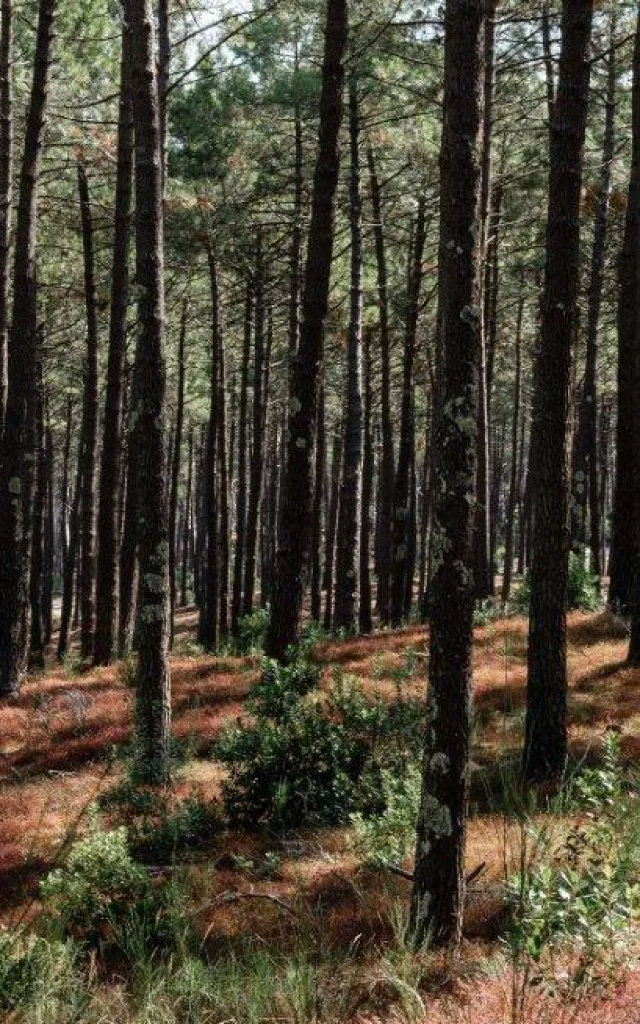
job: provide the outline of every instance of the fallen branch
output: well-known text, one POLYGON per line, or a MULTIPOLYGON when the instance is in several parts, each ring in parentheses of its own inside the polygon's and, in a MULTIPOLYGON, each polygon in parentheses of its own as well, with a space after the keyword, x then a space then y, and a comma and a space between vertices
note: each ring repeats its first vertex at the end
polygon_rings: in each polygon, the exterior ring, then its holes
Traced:
MULTIPOLYGON (((414 878, 413 873, 407 871, 397 866, 387 862, 383 862, 382 866, 387 870, 401 878, 413 882, 414 878)), ((470 884, 483 874, 486 869, 486 862, 482 862, 467 875, 464 882, 468 885, 470 884)))

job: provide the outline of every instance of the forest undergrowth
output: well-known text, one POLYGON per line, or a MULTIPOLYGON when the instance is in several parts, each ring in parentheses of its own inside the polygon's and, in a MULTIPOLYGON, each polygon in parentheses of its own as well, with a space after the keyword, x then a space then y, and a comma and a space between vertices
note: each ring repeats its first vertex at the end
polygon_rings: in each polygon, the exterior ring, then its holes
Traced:
POLYGON ((192 639, 192 616, 182 615, 172 665, 175 732, 173 783, 161 793, 137 784, 131 765, 129 664, 87 671, 71 662, 38 675, 3 712, 0 871, 0 1001, 5 1019, 20 1021, 146 1021, 261 1022, 420 1021, 501 1022, 636 1021, 636 974, 640 815, 635 784, 640 728, 637 670, 625 667, 625 632, 609 614, 575 612, 570 615, 570 766, 563 792, 523 796, 518 783, 526 662, 526 621, 520 618, 480 620, 475 642, 476 706, 467 863, 469 880, 462 954, 454 963, 428 948, 412 953, 406 943, 408 894, 419 793, 419 755, 426 669, 423 628, 409 628, 350 641, 311 636, 297 661, 286 671, 263 659, 248 637, 246 655, 204 656, 192 639))

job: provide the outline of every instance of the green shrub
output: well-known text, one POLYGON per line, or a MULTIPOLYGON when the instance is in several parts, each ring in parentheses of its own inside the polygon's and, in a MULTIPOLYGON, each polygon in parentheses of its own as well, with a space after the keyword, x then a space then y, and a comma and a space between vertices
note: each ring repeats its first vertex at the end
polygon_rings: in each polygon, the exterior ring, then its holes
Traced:
POLYGON ((130 828, 129 844, 135 856, 145 861, 156 863, 170 863, 177 853, 202 848, 221 832, 223 825, 221 815, 217 808, 194 795, 182 801, 176 806, 170 809, 164 802, 150 814, 145 814, 141 822, 137 823, 130 828))
POLYGON ((234 726, 224 734, 217 747, 217 756, 230 768, 224 788, 225 807, 231 821, 245 825, 266 824, 288 828, 303 824, 332 824, 344 822, 355 812, 373 813, 384 809, 380 778, 382 769, 418 753, 423 712, 402 699, 390 705, 382 700, 367 700, 360 691, 337 676, 326 696, 308 691, 316 672, 309 676, 307 667, 294 670, 291 665, 269 677, 252 701, 253 723, 234 726))
POLYGON ((351 816, 354 828, 353 846, 366 863, 376 866, 391 864, 398 865, 414 852, 417 821, 421 796, 421 774, 418 764, 413 764, 404 772, 385 770, 381 773, 382 792, 385 808, 381 815, 367 816, 360 813, 351 816))
POLYGON ((541 983, 545 982, 545 969, 558 949, 569 947, 580 955, 565 979, 568 988, 575 989, 591 983, 605 981, 611 976, 624 953, 623 937, 640 911, 640 809, 636 795, 628 792, 621 760, 618 736, 610 733, 606 740, 603 767, 582 772, 569 784, 564 809, 575 814, 576 821, 558 843, 546 838, 540 842, 540 826, 534 826, 535 844, 542 852, 537 863, 527 866, 509 885, 515 910, 508 938, 512 956, 523 971, 541 983))
POLYGON ((289 709, 298 703, 301 698, 319 687, 321 670, 305 661, 296 661, 283 665, 272 659, 264 658, 262 662, 262 671, 260 680, 253 689, 249 699, 249 704, 258 714, 276 719, 286 715, 289 709))
POLYGON ((237 654, 252 654, 263 650, 264 640, 269 622, 269 609, 265 607, 259 607, 252 612, 240 618, 234 646, 237 654))
MULTIPOLYGON (((573 610, 595 611, 600 607, 601 603, 598 580, 586 566, 583 558, 571 551, 569 558, 569 566, 567 600, 567 608, 573 610)), ((530 580, 529 573, 527 573, 515 596, 514 604, 517 609, 527 614, 529 608, 530 598, 530 580)))
POLYGON ((186 921, 181 894, 176 886, 155 884, 143 866, 135 861, 130 853, 127 829, 123 827, 105 831, 95 824, 90 834, 73 845, 63 867, 54 870, 41 882, 41 894, 49 913, 65 935, 94 946, 114 944, 131 960, 175 949, 183 939, 186 921))
POLYGON ((0 1010, 13 1011, 35 1002, 41 993, 46 993, 49 1002, 63 994, 66 1000, 66 991, 74 986, 76 969, 76 953, 71 943, 47 939, 33 934, 27 935, 21 932, 0 928, 0 1010))

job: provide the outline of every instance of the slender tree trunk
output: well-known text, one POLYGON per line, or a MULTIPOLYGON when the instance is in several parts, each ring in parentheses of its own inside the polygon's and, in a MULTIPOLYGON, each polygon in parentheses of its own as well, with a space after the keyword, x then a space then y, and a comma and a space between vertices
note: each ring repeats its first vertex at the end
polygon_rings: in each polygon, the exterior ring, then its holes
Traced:
POLYGON ((363 335, 363 446, 362 485, 360 527, 360 586, 359 631, 364 634, 371 633, 373 628, 371 579, 371 514, 375 468, 375 460, 372 429, 372 381, 371 332, 365 328, 363 335))
POLYGON ((577 316, 580 244, 580 197, 590 74, 588 57, 594 0, 563 0, 562 51, 551 138, 545 280, 542 299, 540 344, 536 368, 531 450, 533 490, 533 561, 531 573, 526 731, 523 768, 527 781, 557 780, 564 771, 567 749, 566 720, 566 615, 569 543, 568 514, 569 490, 567 448, 572 352, 577 316))
POLYGON ((340 165, 339 138, 343 112, 344 63, 348 31, 347 0, 327 0, 327 10, 320 108, 319 150, 315 172, 302 305, 302 320, 299 349, 291 373, 287 457, 283 494, 278 560, 270 622, 264 646, 268 655, 283 659, 289 647, 297 641, 309 562, 313 482, 313 466, 318 399, 322 370, 324 324, 327 312, 334 236, 334 205, 340 165))
POLYGON ((410 927, 416 945, 430 937, 436 943, 460 944, 465 888, 464 862, 469 770, 468 764, 471 727, 473 613, 474 609, 473 540, 479 373, 481 361, 481 330, 479 266, 479 222, 481 95, 485 9, 484 0, 448 0, 445 10, 444 124, 440 162, 441 213, 439 255, 440 358, 437 373, 440 392, 436 405, 433 552, 433 604, 431 612, 427 741, 425 745, 422 798, 418 826, 410 927))
POLYGON ((574 447, 572 490, 572 539, 574 546, 581 550, 588 545, 591 555, 590 569, 599 581, 602 571, 600 556, 600 512, 598 446, 598 390, 597 372, 599 332, 604 276, 611 176, 611 168, 615 152, 615 116, 617 69, 615 39, 617 17, 612 13, 609 36, 610 50, 608 64, 604 136, 591 257, 587 320, 585 374, 579 406, 578 424, 574 447))
POLYGON ((510 596, 513 564, 515 518, 518 500, 518 473, 520 412, 522 385, 522 331, 524 311, 524 292, 522 291, 519 299, 515 337, 515 360, 514 393, 512 413, 511 452, 509 487, 506 516, 504 566, 501 599, 503 604, 507 604, 510 596))
POLYGON ((41 607, 41 611, 43 627, 43 643, 46 650, 51 644, 53 628, 53 593, 55 549, 55 518, 54 495, 54 455, 52 431, 48 419, 48 411, 44 435, 44 454, 45 508, 43 554, 43 581, 41 607))
POLYGON ((252 332, 253 290, 252 283, 247 280, 242 359, 240 373, 240 397, 238 431, 238 466, 236 512, 236 541, 234 557, 231 620, 231 630, 233 635, 237 635, 238 625, 242 609, 242 588, 244 575, 247 494, 248 392, 249 367, 252 332))
POLYGON ((123 28, 120 82, 120 108, 119 112, 110 321, 97 528, 96 619, 94 650, 94 665, 104 665, 110 662, 115 652, 118 616, 119 572, 119 514, 124 441, 123 433, 124 379, 129 289, 129 252, 131 228, 133 137, 130 72, 131 40, 126 24, 123 28))
POLYGON ((347 387, 345 413, 344 445, 337 539, 334 615, 335 627, 353 634, 357 629, 359 613, 359 554, 362 478, 363 437, 362 366, 363 246, 362 231, 362 203, 360 191, 360 123, 357 92, 357 80, 352 72, 349 83, 350 195, 349 205, 351 253, 350 314, 347 353, 347 387))
POLYGON ((34 421, 40 341, 37 325, 36 294, 36 240, 38 187, 44 140, 56 0, 40 0, 32 87, 28 110, 20 182, 15 244, 13 287, 14 299, 8 360, 9 388, 2 448, 0 454, 0 642, 0 698, 16 696, 25 662, 27 634, 25 622, 28 611, 28 589, 32 535, 32 492, 34 445, 34 421))
POLYGON ((33 498, 33 536, 29 588, 30 610, 30 632, 28 665, 30 669, 43 669, 45 663, 42 610, 44 554, 44 525, 46 474, 44 435, 43 387, 42 374, 42 362, 39 362, 34 434, 35 438, 33 498))
POLYGON ((190 426, 188 438, 188 456, 186 490, 184 504, 184 524, 182 542, 181 576, 180 595, 180 607, 186 607, 188 602, 188 579, 189 557, 192 540, 192 528, 191 524, 192 516, 193 463, 194 435, 193 426, 190 426))
POLYGON ((545 71, 545 78, 547 102, 548 123, 550 129, 553 122, 555 98, 555 78, 552 49, 551 44, 551 29, 549 9, 549 4, 543 1, 542 8, 542 15, 541 24, 542 34, 543 56, 545 71))
POLYGON ((9 264, 10 260, 11 222, 13 175, 13 0, 2 0, 0 11, 0 443, 3 435, 8 388, 9 264))
POLYGON ((217 451, 219 467, 219 549, 220 567, 219 578, 219 631, 222 638, 229 634, 229 581, 230 559, 230 519, 227 435, 225 356, 224 338, 221 329, 218 333, 219 354, 218 411, 219 427, 217 451))
POLYGON ((81 619, 81 657, 86 660, 91 657, 95 624, 95 565, 96 545, 95 512, 97 461, 98 401, 98 328, 93 221, 85 165, 80 161, 77 166, 84 260, 84 276, 87 331, 87 347, 85 363, 83 400, 85 429, 83 450, 81 540, 80 591, 81 619))
POLYGON ((169 570, 170 592, 170 635, 169 646, 173 646, 175 623, 175 613, 177 597, 177 539, 178 517, 178 497, 181 463, 183 426, 184 422, 185 364, 185 350, 188 304, 188 297, 185 293, 183 304, 177 355, 178 371, 175 433, 171 474, 171 483, 169 507, 169 570))
POLYGON ((622 612, 629 612, 632 602, 633 576, 638 547, 634 524, 640 484, 635 463, 637 439, 635 424, 640 378, 640 357, 638 353, 640 342, 640 288, 639 284, 640 262, 640 16, 639 12, 633 68, 634 72, 632 99, 632 153, 624 238, 620 262, 620 281, 618 307, 618 361, 617 390, 618 408, 615 440, 616 468, 613 502, 609 602, 610 606, 622 612))
POLYGON ((325 631, 331 630, 333 623, 333 588, 335 557, 336 537, 340 491, 341 465, 343 446, 342 436, 343 432, 342 423, 338 423, 334 436, 331 469, 331 479, 325 543, 325 562, 323 578, 323 588, 325 592, 325 607, 323 623, 325 631))
POLYGON ((219 354, 220 350, 219 335, 219 306, 217 264, 213 251, 209 247, 208 254, 212 310, 211 338, 210 406, 203 466, 203 506, 206 541, 206 575, 200 611, 199 640, 208 650, 215 650, 218 642, 219 610, 219 492, 218 465, 219 419, 218 412, 219 390, 219 354))
POLYGON ((132 87, 135 140, 136 282, 138 293, 138 340, 134 370, 140 385, 134 390, 139 402, 134 438, 138 446, 138 546, 140 563, 138 641, 138 662, 136 676, 136 733, 139 777, 154 785, 168 780, 171 711, 169 666, 167 657, 169 588, 168 573, 169 554, 166 492, 166 392, 162 146, 154 35, 154 18, 151 0, 127 0, 126 10, 132 35, 132 87))
POLYGON ((380 354, 381 394, 380 398, 382 445, 376 531, 376 561, 378 582, 377 603, 381 624, 386 625, 390 620, 390 589, 393 543, 393 503, 395 480, 395 463, 393 429, 391 406, 391 382, 388 278, 384 232, 384 212, 382 191, 378 180, 373 149, 368 145, 367 152, 377 273, 380 354))
POLYGON ((318 408, 318 419, 313 506, 313 520, 311 554, 311 614, 312 620, 319 623, 321 619, 321 586, 322 582, 321 565, 322 513, 325 467, 326 442, 325 437, 325 401, 324 386, 321 386, 318 408))
POLYGON ((265 305, 264 298, 265 274, 262 229, 258 233, 256 245, 254 359, 253 372, 253 425, 249 483, 249 496, 246 525, 246 554, 243 605, 243 614, 249 614, 253 609, 256 581, 256 560, 259 518, 264 480, 264 378, 266 370, 265 359, 265 305))
POLYGON ((414 369, 420 297, 423 274, 423 258, 426 233, 426 200, 422 195, 419 201, 412 255, 408 279, 407 309, 403 359, 403 379, 400 436, 394 493, 393 552, 391 601, 391 620, 394 625, 400 625, 404 616, 409 561, 411 497, 411 471, 415 441, 415 418, 414 369))
POLYGON ((75 480, 69 518, 69 538, 66 556, 63 568, 63 589, 60 626, 58 639, 57 654, 58 660, 62 661, 68 654, 73 610, 74 588, 80 527, 79 521, 82 481, 82 452, 84 428, 83 423, 79 437, 75 480))
MULTIPOLYGON (((490 481, 491 477, 490 454, 489 386, 488 363, 488 324, 485 316, 483 325, 478 404, 479 418, 478 429, 477 482, 477 496, 474 547, 475 562, 474 571, 476 598, 481 600, 490 597, 494 592, 493 571, 490 556, 490 481)), ((490 242, 492 195, 493 110, 496 74, 495 47, 495 23, 498 4, 497 0, 486 0, 486 22, 484 44, 484 68, 480 216, 481 243, 480 241, 482 307, 486 308, 486 295, 490 285, 490 242)))

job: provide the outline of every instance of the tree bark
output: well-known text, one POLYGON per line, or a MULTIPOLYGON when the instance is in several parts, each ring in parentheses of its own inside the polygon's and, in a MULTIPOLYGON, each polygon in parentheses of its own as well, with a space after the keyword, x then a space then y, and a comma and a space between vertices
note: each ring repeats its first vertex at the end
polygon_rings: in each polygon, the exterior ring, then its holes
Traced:
POLYGON ((8 360, 9 377, 11 385, 8 395, 0 463, 0 658, 0 698, 16 696, 24 666, 28 634, 24 626, 28 610, 28 587, 32 537, 32 497, 34 442, 34 421, 40 346, 36 306, 36 247, 38 188, 45 132, 54 20, 58 0, 40 0, 33 79, 28 111, 22 164, 20 178, 14 261, 13 290, 14 298, 8 360))
POLYGON ((109 340, 97 525, 96 618, 94 653, 94 665, 109 664, 115 653, 118 616, 119 570, 119 514, 124 441, 123 434, 124 378, 127 333, 127 310, 129 294, 129 252, 131 228, 133 137, 130 72, 131 40, 125 23, 122 34, 118 136, 109 340))
POLYGON ((395 464, 393 426, 391 408, 391 381, 388 277, 384 231, 384 211, 383 196, 377 174, 373 149, 368 145, 367 150, 377 274, 381 384, 380 403, 382 445, 376 531, 377 605, 381 625, 386 625, 390 620, 390 589, 393 543, 393 501, 395 481, 395 464))
POLYGON ((8 376, 9 274, 13 177, 13 0, 2 0, 0 11, 0 443, 3 433, 8 392, 8 376))
POLYGON ((151 784, 162 784, 168 781, 171 707, 169 666, 167 657, 169 585, 168 576, 169 553, 166 492, 166 392, 162 145, 154 34, 154 16, 151 0, 127 0, 126 9, 132 36, 132 98, 135 138, 136 282, 138 293, 138 339, 134 372, 138 377, 135 438, 138 448, 137 468, 138 482, 139 619, 137 628, 138 660, 136 675, 136 728, 138 777, 151 784))
POLYGON ((84 278, 87 333, 83 401, 84 432, 82 486, 80 590, 81 622, 81 656, 85 661, 92 656, 95 616, 96 532, 95 511, 97 464, 98 400, 98 326, 93 223, 88 183, 85 166, 80 160, 77 167, 84 261, 84 278))
POLYGON ((580 260, 580 199, 590 71, 588 56, 594 0, 563 0, 562 45, 558 85, 551 136, 545 278, 541 306, 541 338, 536 364, 530 471, 533 488, 533 560, 530 572, 531 583, 526 728, 523 770, 527 781, 558 780, 564 771, 567 751, 566 718, 566 617, 569 541, 568 507, 569 493, 567 446, 572 353, 576 326, 580 260))
POLYGON ((185 366, 185 350, 188 304, 188 294, 184 296, 179 336, 177 357, 178 371, 175 432, 172 463, 169 509, 169 570, 170 592, 170 635, 169 646, 173 647, 175 624, 175 614, 177 598, 177 539, 178 517, 178 497, 181 463, 183 426, 184 422, 185 366))
POLYGON ((252 334, 253 290, 252 282, 247 279, 242 357, 240 372, 240 397, 238 431, 238 460, 236 518, 236 540, 234 556, 231 622, 231 633, 236 636, 242 609, 242 600, 244 573, 247 499, 247 455, 249 366, 252 334))
POLYGON ((265 303, 264 299, 265 273, 262 230, 259 229, 256 242, 255 297, 254 350, 253 379, 253 422, 249 482, 249 497, 247 513, 245 544, 245 574, 242 610, 244 615, 251 613, 254 603, 256 580, 258 525, 264 481, 264 447, 265 408, 264 379, 266 371, 265 358, 265 303))
POLYGON ((503 577, 501 598, 503 605, 508 603, 510 595, 513 566, 515 518, 518 501, 518 468, 519 446, 520 412, 522 385, 522 331, 524 311, 524 292, 522 291, 519 298, 515 336, 515 357, 514 392, 512 412, 511 453, 509 488, 507 503, 505 531, 505 547, 503 577))
POLYGON ((414 371, 420 296, 423 274, 423 258, 426 235, 426 203, 423 194, 419 200, 411 260, 409 266, 406 318, 403 358, 403 377, 400 434, 393 504, 393 552, 391 602, 391 620, 394 626, 400 625, 404 616, 409 566, 412 467, 415 442, 415 416, 414 371))
POLYGON ((448 0, 445 11, 444 123, 440 161, 441 210, 439 260, 440 357, 437 371, 439 394, 436 405, 433 552, 433 604, 431 612, 427 741, 425 745, 422 798, 418 824, 410 929, 417 946, 429 937, 436 943, 460 943, 465 889, 464 856, 468 791, 472 688, 471 669, 474 600, 473 541, 479 374, 481 359, 481 326, 479 266, 479 219, 481 102, 483 51, 482 42, 486 8, 483 0, 448 0))
POLYGON ((363 255, 362 220, 362 201, 360 191, 360 117, 358 108, 357 81, 352 71, 349 82, 349 107, 350 169, 349 206, 351 252, 350 311, 348 334, 344 444, 338 523, 336 561, 336 585, 334 605, 334 626, 352 634, 356 632, 359 618, 359 559, 363 442, 362 359, 363 255))
POLYGON ((343 113, 344 64, 348 30, 347 0, 327 0, 325 38, 320 109, 319 149, 315 172, 302 305, 302 320, 298 353, 293 363, 291 378, 286 471, 284 481, 277 567, 270 621, 264 646, 268 655, 283 659, 289 647, 297 641, 302 609, 302 601, 308 573, 313 489, 313 468, 318 399, 322 371, 324 323, 327 315, 334 234, 334 205, 340 165, 339 139, 343 113))

